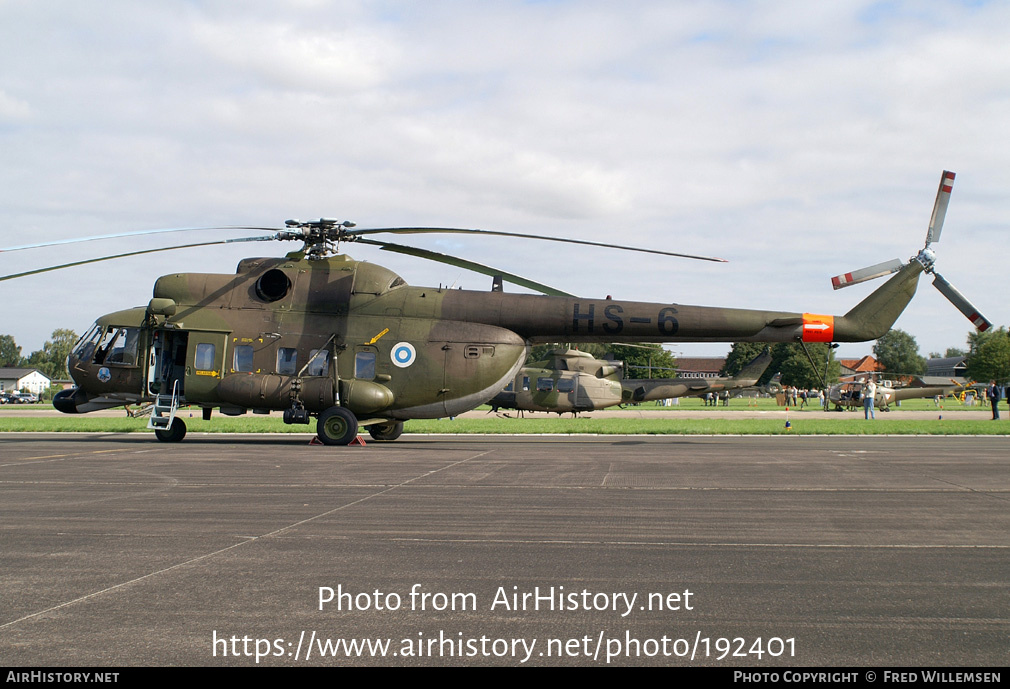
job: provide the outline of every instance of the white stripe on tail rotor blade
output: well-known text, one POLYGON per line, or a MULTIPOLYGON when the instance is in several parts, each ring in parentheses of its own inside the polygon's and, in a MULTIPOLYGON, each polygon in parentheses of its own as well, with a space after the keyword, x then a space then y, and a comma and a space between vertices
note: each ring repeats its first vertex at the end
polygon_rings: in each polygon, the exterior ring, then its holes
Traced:
POLYGON ((900 259, 894 259, 893 260, 881 263, 858 270, 836 276, 832 278, 832 285, 835 290, 896 272, 901 269, 904 264, 900 259))

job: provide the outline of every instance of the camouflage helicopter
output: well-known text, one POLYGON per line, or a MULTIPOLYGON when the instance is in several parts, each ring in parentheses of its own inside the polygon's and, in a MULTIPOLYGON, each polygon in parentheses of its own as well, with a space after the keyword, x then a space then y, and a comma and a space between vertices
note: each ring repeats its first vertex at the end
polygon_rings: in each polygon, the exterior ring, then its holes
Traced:
POLYGON ((679 377, 675 378, 637 379, 624 378, 622 362, 597 359, 586 352, 570 350, 552 350, 548 359, 527 364, 505 388, 489 401, 493 412, 503 408, 524 411, 542 411, 559 413, 591 411, 619 405, 732 390, 754 386, 773 359, 767 349, 746 365, 737 376, 730 378, 679 377))
MULTIPOLYGON (((918 376, 914 376, 911 384, 903 387, 896 386, 895 381, 887 379, 877 380, 874 398, 874 406, 882 411, 890 411, 892 403, 907 399, 941 397, 962 389, 964 386, 953 381, 928 382, 918 376)), ((861 409, 863 405, 863 392, 867 383, 864 380, 835 384, 829 388, 827 398, 837 412, 848 409, 861 409)))
MULTIPOLYGON (((945 171, 925 247, 884 284, 843 316, 638 302, 576 296, 488 266, 431 251, 367 238, 376 233, 466 232, 502 236, 527 236, 504 232, 442 228, 354 229, 354 224, 327 219, 287 222, 284 230, 259 227, 230 228, 269 231, 270 235, 204 242, 114 255, 3 276, 1 280, 131 255, 242 241, 301 241, 302 248, 281 258, 242 259, 234 274, 168 274, 156 280, 149 304, 104 315, 80 338, 67 361, 77 387, 57 394, 53 405, 64 413, 82 413, 129 404, 154 403, 149 425, 160 441, 179 442, 187 428, 176 412, 182 406, 199 406, 207 420, 215 409, 226 415, 278 410, 286 423, 309 424, 315 418, 317 437, 327 445, 347 445, 363 425, 376 440, 393 440, 401 434, 404 419, 454 416, 488 401, 518 374, 530 344, 548 342, 618 342, 757 341, 845 342, 877 339, 887 331, 914 295, 920 273, 933 271, 935 256, 928 244, 938 238, 950 191, 945 171), (368 243, 390 251, 427 258, 494 276, 491 292, 412 286, 388 269, 338 253, 340 242, 368 243), (503 280, 539 291, 544 295, 505 293, 503 280)), ((971 305, 944 292, 967 315, 971 305)), ((7 251, 53 245, 67 240, 3 249, 7 251)), ((540 237, 548 240, 602 246, 596 242, 540 237)), ((973 320, 983 330, 989 323, 977 315, 973 320)))

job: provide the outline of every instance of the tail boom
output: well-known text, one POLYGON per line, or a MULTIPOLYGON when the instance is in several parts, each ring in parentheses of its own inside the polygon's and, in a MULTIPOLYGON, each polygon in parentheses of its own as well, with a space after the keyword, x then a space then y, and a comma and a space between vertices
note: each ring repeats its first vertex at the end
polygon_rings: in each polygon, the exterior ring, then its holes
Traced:
POLYGON ((445 319, 485 323, 509 329, 530 342, 788 342, 793 341, 822 342, 850 342, 875 340, 887 332, 914 295, 923 266, 918 261, 912 261, 845 315, 832 317, 810 314, 598 299, 525 295, 498 292, 464 293, 454 290, 447 292, 441 301, 440 316, 445 319))

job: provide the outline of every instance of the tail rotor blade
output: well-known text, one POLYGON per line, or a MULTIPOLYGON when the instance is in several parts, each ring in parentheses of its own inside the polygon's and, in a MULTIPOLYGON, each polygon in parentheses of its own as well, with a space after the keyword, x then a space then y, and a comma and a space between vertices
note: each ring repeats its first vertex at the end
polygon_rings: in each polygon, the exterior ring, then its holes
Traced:
POLYGON ((902 268, 904 264, 900 259, 894 259, 893 260, 881 263, 855 271, 839 275, 832 278, 832 283, 833 289, 837 290, 845 287, 863 282, 896 272, 902 268))
POLYGON ((942 175, 930 223, 927 234, 926 243, 927 248, 932 243, 939 241, 949 201, 953 183, 956 173, 944 170, 942 175))
POLYGON ((974 324, 979 331, 985 331, 991 327, 991 322, 986 318, 951 284, 947 281, 939 274, 934 272, 934 278, 933 285, 960 311, 974 324))

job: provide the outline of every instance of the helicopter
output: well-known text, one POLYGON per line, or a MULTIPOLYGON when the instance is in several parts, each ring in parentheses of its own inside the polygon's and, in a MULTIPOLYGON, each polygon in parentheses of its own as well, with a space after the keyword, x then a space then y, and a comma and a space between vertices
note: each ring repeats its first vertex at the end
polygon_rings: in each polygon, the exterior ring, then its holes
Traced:
POLYGON ((645 379, 624 379, 622 362, 597 359, 586 352, 575 350, 552 350, 548 359, 527 364, 506 387, 488 402, 495 412, 502 408, 523 411, 542 411, 559 413, 592 411, 623 404, 726 391, 754 386, 773 359, 767 348, 733 378, 710 378, 688 377, 645 379))
MULTIPOLYGON (((876 381, 876 391, 874 397, 874 407, 883 411, 891 411, 890 404, 908 399, 944 396, 961 389, 963 386, 953 381, 943 385, 928 384, 916 375, 911 385, 900 387, 896 386, 894 381, 886 379, 876 381)), ((834 384, 828 390, 827 399, 837 412, 848 409, 858 409, 863 407, 863 391, 866 385, 865 380, 834 384)))
MULTIPOLYGON (((66 363, 77 387, 57 393, 52 404, 61 412, 74 414, 127 405, 153 405, 148 427, 164 442, 180 442, 187 433, 178 408, 198 406, 208 421, 216 408, 223 415, 279 411, 288 424, 315 424, 319 442, 344 446, 355 440, 360 426, 379 441, 396 440, 406 419, 452 417, 488 401, 519 373, 531 344, 551 342, 782 342, 842 342, 875 340, 886 333, 914 295, 920 273, 933 271, 935 256, 929 245, 938 239, 954 175, 944 171, 924 249, 843 316, 579 297, 526 278, 461 258, 367 237, 374 234, 472 233, 612 247, 598 242, 485 230, 413 227, 356 229, 354 223, 326 218, 309 221, 287 220, 284 229, 248 226, 206 229, 246 229, 272 234, 186 244, 104 256, 0 277, 0 281, 105 260, 174 249, 242 242, 301 241, 301 248, 282 257, 248 258, 240 261, 234 274, 173 273, 158 278, 148 304, 100 316, 75 345, 66 363), (356 242, 433 260, 494 276, 488 292, 410 286, 393 271, 340 253, 340 244, 356 242), (525 286, 542 294, 505 293, 502 282, 525 286)), ((182 231, 172 228, 40 243, 3 249, 9 251, 131 235, 182 231)), ((941 289, 982 330, 990 325, 964 298, 941 289)), ((723 259, 620 246, 629 250, 716 261, 723 259)))

